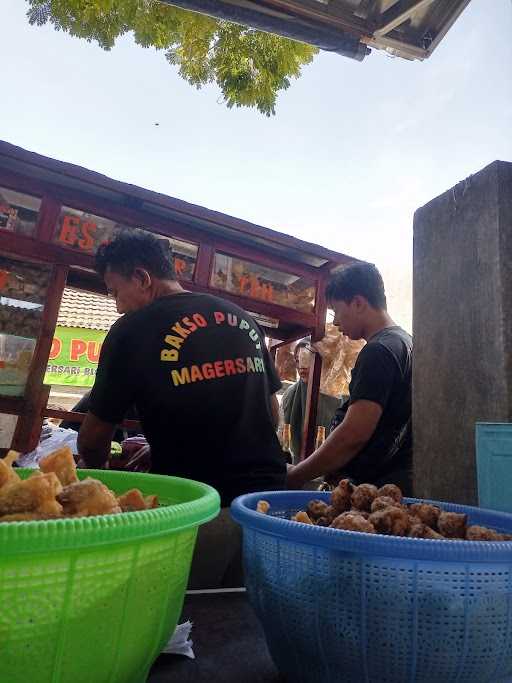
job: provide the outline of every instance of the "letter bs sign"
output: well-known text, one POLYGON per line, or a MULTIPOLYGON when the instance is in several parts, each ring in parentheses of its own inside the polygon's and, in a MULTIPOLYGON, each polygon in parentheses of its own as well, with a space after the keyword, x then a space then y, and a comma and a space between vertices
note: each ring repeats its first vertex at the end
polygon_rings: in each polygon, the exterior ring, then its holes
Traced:
POLYGON ((98 230, 97 222, 93 220, 91 216, 80 216, 75 214, 63 212, 60 217, 59 224, 57 230, 56 240, 59 244, 84 251, 89 253, 93 253, 101 237, 98 230))

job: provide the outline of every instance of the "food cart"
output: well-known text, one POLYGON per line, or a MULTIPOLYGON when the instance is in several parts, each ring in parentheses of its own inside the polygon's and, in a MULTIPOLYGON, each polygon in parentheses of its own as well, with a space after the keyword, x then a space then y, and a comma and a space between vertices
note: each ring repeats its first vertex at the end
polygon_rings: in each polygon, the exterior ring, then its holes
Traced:
MULTIPOLYGON (((50 387, 43 383, 65 286, 105 294, 105 286, 93 270, 94 254, 99 246, 125 227, 149 230, 171 241, 178 278, 185 288, 219 295, 237 304, 255 316, 268 338, 272 353, 280 346, 308 335, 315 341, 324 337, 326 312, 325 285, 332 272, 354 261, 351 257, 230 216, 112 179, 81 167, 51 159, 0 141, 0 448, 26 452, 37 446, 44 417, 70 418, 72 413, 50 409, 47 405, 50 387)), ((322 358, 316 353, 308 389, 303 456, 313 450, 317 402, 322 358)), ((83 415, 74 414, 78 421, 83 415)))

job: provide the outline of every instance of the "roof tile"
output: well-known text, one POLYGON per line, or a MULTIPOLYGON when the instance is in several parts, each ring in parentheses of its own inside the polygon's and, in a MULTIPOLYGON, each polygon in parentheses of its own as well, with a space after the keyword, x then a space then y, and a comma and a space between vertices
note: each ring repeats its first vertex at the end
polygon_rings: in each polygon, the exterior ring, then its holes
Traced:
POLYGON ((65 288, 62 299, 57 324, 58 326, 69 327, 76 327, 108 331, 112 324, 121 316, 117 313, 115 301, 105 296, 71 288, 65 288))

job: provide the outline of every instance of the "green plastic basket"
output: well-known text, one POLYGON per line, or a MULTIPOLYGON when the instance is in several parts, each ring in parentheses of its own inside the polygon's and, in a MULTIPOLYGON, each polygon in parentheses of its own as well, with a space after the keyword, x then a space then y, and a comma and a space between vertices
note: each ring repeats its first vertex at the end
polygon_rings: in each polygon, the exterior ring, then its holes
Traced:
MULTIPOLYGON (((202 483, 166 476, 102 470, 79 470, 80 479, 89 476, 99 479, 118 494, 137 487, 144 495, 157 494, 162 508, 112 515, 44 521, 0 523, 0 683, 143 683, 154 660, 174 631, 181 612, 198 526, 214 518, 219 512, 219 496, 215 490, 202 483)), ((32 471, 18 470, 23 477, 32 471)))

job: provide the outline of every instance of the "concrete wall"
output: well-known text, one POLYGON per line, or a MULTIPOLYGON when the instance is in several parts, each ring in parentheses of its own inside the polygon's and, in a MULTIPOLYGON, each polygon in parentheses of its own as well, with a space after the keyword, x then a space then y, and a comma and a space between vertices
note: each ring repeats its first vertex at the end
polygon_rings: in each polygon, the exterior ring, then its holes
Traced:
POLYGON ((512 163, 495 162, 416 211, 414 219, 414 251, 413 314, 414 352, 413 388, 414 466, 415 495, 464 503, 477 503, 474 431, 476 421, 512 421, 512 163))

